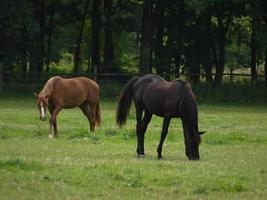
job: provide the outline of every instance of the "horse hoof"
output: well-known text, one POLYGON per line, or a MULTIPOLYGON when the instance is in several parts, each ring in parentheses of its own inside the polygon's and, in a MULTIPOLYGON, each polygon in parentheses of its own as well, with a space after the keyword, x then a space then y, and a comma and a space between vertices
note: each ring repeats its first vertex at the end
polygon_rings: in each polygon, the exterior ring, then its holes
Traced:
POLYGON ((137 155, 138 158, 145 158, 145 155, 141 154, 143 155, 137 155))
POLYGON ((198 161, 200 159, 198 158, 189 158, 190 161, 198 161))

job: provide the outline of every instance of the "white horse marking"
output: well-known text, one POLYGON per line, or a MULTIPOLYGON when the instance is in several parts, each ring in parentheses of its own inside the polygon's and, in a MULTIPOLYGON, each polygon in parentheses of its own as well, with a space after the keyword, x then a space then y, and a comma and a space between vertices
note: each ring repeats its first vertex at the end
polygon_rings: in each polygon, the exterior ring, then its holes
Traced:
POLYGON ((41 117, 44 118, 45 118, 45 113, 42 101, 40 104, 41 110, 41 117))

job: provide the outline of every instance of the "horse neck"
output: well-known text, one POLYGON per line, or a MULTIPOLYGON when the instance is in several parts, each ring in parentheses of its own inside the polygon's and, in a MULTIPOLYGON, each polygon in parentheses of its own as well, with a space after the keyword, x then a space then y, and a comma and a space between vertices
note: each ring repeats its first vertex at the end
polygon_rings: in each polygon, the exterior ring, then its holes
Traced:
POLYGON ((52 85, 53 81, 51 81, 51 78, 45 85, 39 95, 42 96, 46 97, 44 96, 50 96, 53 90, 53 83, 52 85))

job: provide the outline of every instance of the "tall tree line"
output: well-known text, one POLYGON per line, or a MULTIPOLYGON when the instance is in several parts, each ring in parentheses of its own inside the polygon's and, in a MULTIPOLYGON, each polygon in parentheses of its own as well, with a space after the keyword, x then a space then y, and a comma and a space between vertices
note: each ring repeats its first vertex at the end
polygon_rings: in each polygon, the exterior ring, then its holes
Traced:
POLYGON ((21 80, 29 82, 38 82, 42 73, 59 70, 72 72, 76 74, 80 72, 97 73, 109 73, 138 72, 142 74, 151 73, 159 73, 167 78, 171 75, 179 77, 181 73, 187 74, 192 82, 199 83, 201 74, 205 75, 206 81, 220 87, 225 70, 231 71, 236 68, 250 68, 252 82, 257 82, 259 72, 264 71, 266 83, 267 85, 267 69, 266 59, 267 55, 266 1, 260 0, 143 0, 38 0, 23 0, 19 1, 11 0, 5 2, 1 1, 0 24, 1 31, 0 36, 1 40, 0 47, 0 68, 4 81, 8 82, 14 77, 20 76, 21 80), (56 68, 67 63, 65 68, 56 68))

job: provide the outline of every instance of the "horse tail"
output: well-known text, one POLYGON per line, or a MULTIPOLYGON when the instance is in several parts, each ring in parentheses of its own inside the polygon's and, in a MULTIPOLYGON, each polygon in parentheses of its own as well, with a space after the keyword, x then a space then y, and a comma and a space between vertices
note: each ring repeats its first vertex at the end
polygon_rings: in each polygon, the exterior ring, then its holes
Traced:
POLYGON ((95 113, 96 124, 99 126, 101 125, 101 111, 99 101, 98 99, 97 101, 95 113))
POLYGON ((126 122, 128 114, 129 114, 132 100, 133 96, 133 86, 135 82, 139 79, 139 77, 135 77, 131 79, 130 79, 126 85, 125 86, 120 96, 117 108, 116 115, 116 120, 117 124, 119 127, 123 126, 126 122))

